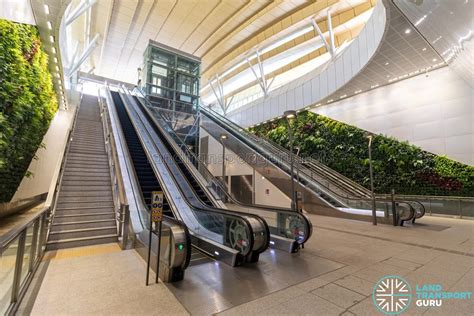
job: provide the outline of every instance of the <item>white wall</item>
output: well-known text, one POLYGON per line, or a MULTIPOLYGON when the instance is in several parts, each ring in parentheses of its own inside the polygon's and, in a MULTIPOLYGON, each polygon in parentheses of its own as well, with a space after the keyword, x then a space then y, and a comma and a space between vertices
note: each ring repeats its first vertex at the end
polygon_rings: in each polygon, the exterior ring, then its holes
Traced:
POLYGON ((41 148, 36 152, 37 160, 32 160, 29 166, 28 170, 32 172, 33 176, 29 178, 23 178, 17 190, 12 199, 14 201, 25 198, 48 192, 53 177, 54 171, 61 157, 61 153, 66 143, 66 137, 69 129, 72 123, 75 106, 70 106, 69 110, 59 110, 53 119, 48 130, 43 139, 45 148, 41 148))
POLYGON ((448 157, 467 164, 474 165, 474 105, 473 100, 474 90, 449 67, 445 67, 438 70, 430 72, 426 75, 421 75, 383 87, 322 107, 312 110, 315 112, 372 132, 385 134, 401 140, 406 140, 428 151, 448 157))
MULTIPOLYGON (((282 207, 291 207, 291 200, 261 174, 257 172, 254 173, 254 169, 240 158, 235 153, 228 149, 225 150, 226 161, 226 169, 225 171, 227 176, 248 175, 255 176, 255 203, 257 204, 282 207)), ((222 147, 221 143, 208 134, 205 130, 201 128, 200 133, 201 138, 209 136, 208 150, 209 158, 208 168, 214 176, 222 176, 222 147)), ((227 185, 230 187, 230 177, 227 185)))

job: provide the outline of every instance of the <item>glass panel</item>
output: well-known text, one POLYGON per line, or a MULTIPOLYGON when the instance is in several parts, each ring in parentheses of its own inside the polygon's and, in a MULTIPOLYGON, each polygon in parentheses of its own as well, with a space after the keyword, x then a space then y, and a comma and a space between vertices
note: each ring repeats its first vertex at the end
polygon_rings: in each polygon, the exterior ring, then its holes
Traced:
POLYGON ((29 272, 29 266, 31 258, 31 251, 34 228, 33 224, 32 226, 31 224, 27 229, 26 234, 26 238, 24 252, 22 265, 21 272, 20 285, 22 285, 29 272))
POLYGON ((151 53, 151 61, 155 63, 160 64, 164 66, 169 67, 171 68, 175 66, 175 56, 171 54, 161 51, 156 48, 153 47, 151 53))
POLYGON ((18 247, 18 238, 11 243, 0 255, 0 314, 3 315, 10 304, 11 298, 12 292, 11 294, 13 283, 16 258, 18 247))
POLYGON ((177 68, 179 71, 188 73, 194 75, 199 75, 199 63, 189 60, 178 57, 178 61, 177 68))

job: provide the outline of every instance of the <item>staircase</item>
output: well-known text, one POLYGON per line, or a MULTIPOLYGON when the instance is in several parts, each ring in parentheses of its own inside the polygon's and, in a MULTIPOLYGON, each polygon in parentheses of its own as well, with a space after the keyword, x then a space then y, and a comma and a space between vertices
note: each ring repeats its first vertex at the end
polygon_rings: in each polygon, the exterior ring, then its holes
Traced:
POLYGON ((56 209, 46 249, 50 250, 99 244, 115 242, 118 240, 108 160, 105 148, 103 132, 98 101, 96 97, 83 95, 67 156, 56 209))

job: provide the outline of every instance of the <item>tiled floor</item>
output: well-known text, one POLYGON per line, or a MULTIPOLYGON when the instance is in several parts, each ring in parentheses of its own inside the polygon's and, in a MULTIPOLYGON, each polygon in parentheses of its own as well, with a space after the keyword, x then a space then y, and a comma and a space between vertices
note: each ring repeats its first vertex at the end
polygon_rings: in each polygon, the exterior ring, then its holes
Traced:
MULTIPOLYGON (((186 271, 185 280, 174 284, 144 286, 145 263, 134 250, 122 251, 116 244, 71 249, 48 253, 35 278, 42 278, 43 282, 34 286, 19 314, 51 315, 64 314, 150 314, 173 315, 179 314, 208 315, 212 314, 243 315, 380 315, 372 302, 372 293, 375 283, 385 275, 398 275, 403 277, 413 286, 423 283, 440 283, 446 291, 474 291, 474 221, 432 217, 423 218, 418 226, 394 227, 386 225, 373 226, 369 223, 319 216, 310 215, 314 228, 313 236, 301 252, 293 255, 271 250, 263 254, 258 264, 235 268, 216 262, 191 267, 186 271)), ((445 301, 442 306, 435 308, 421 308, 412 303, 408 311, 401 315, 428 314, 472 315, 474 308, 472 301, 445 301)))
MULTIPOLYGON (((18 314, 47 315, 71 315, 75 314, 88 315, 138 314, 157 315, 187 315, 188 313, 163 283, 155 284, 145 287, 145 281, 146 265, 142 258, 133 250, 122 251, 117 244, 108 244, 104 245, 92 246, 53 251, 46 254, 44 262, 37 272, 36 279, 42 278, 42 282, 33 283, 33 287, 23 302, 18 314)), ((150 281, 154 283, 154 273, 151 273, 150 281)))
MULTIPOLYGON (((385 275, 396 275, 404 277, 413 287, 417 284, 436 283, 443 285, 443 290, 454 291, 474 291, 474 221, 432 217, 427 217, 421 220, 419 225, 407 227, 396 227, 381 225, 374 227, 369 223, 359 222, 327 217, 310 215, 314 228, 314 235, 303 251, 314 253, 319 256, 343 265, 341 268, 275 292, 250 302, 226 310, 219 314, 230 315, 381 315, 372 302, 372 293, 376 282, 385 275)), ((473 315, 474 305, 472 300, 444 300, 442 307, 423 308, 415 306, 414 301, 404 315, 430 314, 449 315, 473 315)))

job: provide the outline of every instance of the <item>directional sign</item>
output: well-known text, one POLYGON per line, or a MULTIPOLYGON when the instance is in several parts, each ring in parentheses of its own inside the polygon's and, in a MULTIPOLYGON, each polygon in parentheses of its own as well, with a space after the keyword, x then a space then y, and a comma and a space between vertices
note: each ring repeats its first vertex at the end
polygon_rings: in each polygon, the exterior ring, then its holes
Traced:
POLYGON ((153 191, 152 194, 152 205, 151 209, 152 215, 152 222, 158 222, 162 220, 163 208, 163 192, 161 191, 153 191))

